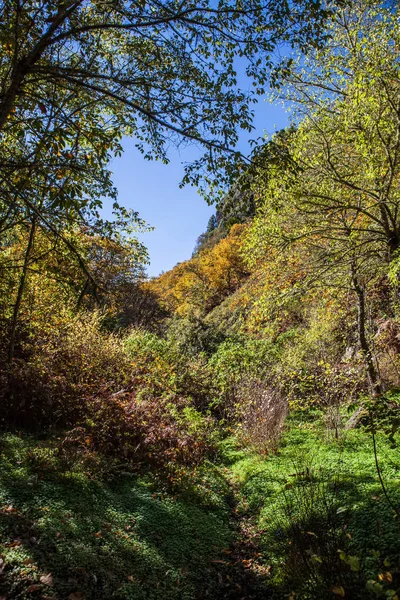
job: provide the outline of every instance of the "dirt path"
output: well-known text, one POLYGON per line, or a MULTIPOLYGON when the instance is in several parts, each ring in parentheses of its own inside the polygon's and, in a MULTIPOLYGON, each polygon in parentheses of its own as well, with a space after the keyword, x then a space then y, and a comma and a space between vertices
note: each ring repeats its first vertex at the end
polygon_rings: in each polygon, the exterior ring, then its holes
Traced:
MULTIPOLYGON (((269 568, 265 557, 260 553, 260 532, 256 529, 255 518, 244 512, 240 505, 241 496, 239 487, 234 481, 227 479, 231 492, 231 496, 229 500, 231 523, 235 533, 234 541, 229 548, 223 551, 223 558, 213 561, 213 565, 216 569, 216 576, 218 580, 218 595, 215 595, 215 586, 213 590, 213 600, 266 600, 269 596, 268 590, 269 568)), ((206 598, 211 597, 206 594, 206 598)))

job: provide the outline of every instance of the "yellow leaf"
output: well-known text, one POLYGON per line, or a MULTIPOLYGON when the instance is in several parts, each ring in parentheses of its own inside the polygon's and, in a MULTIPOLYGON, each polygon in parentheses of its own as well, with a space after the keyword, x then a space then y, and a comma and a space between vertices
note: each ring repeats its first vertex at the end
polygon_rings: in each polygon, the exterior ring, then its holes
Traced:
POLYGON ((341 597, 345 597, 345 591, 343 587, 339 585, 338 585, 331 587, 330 591, 334 594, 341 597))
POLYGON ((383 572, 385 573, 381 573, 378 575, 378 579, 381 581, 392 582, 393 578, 392 579, 392 574, 389 572, 383 572))

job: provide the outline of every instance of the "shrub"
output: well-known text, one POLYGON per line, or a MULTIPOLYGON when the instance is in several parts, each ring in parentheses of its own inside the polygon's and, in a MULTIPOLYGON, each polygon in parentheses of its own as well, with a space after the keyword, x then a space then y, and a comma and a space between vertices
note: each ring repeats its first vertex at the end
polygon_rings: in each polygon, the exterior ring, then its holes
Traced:
POLYGON ((377 332, 374 339, 374 343, 380 375, 383 382, 392 386, 400 387, 400 324, 398 320, 392 319, 380 320, 377 332))
POLYGON ((238 392, 236 407, 236 414, 239 421, 239 437, 242 443, 253 448, 259 452, 266 453, 270 451, 276 451, 280 438, 288 410, 288 405, 287 401, 278 388, 272 386, 266 387, 265 383, 255 380, 250 380, 243 383, 238 392))
POLYGON ((358 397, 365 388, 359 370, 349 365, 343 364, 339 364, 333 365, 327 362, 320 362, 309 368, 302 368, 291 372, 283 383, 283 387, 287 394, 292 408, 306 410, 311 407, 315 407, 326 409, 341 406, 344 402, 353 400, 358 397))
POLYGON ((133 391, 113 395, 106 392, 92 396, 87 405, 87 412, 81 437, 85 438, 90 446, 101 453, 123 459, 131 463, 134 467, 139 468, 145 463, 158 468, 169 469, 174 465, 198 465, 213 448, 213 424, 211 419, 203 416, 195 410, 190 400, 180 397, 138 399, 133 391))
POLYGON ((201 353, 211 356, 217 350, 219 345, 225 340, 226 336, 219 330, 215 324, 206 322, 202 319, 194 315, 190 314, 186 317, 182 318, 176 318, 172 320, 168 329, 168 338, 171 339, 185 356, 190 357, 194 357, 201 353))
POLYGON ((101 331, 102 314, 98 313, 82 313, 74 317, 66 313, 58 319, 57 326, 47 327, 37 327, 33 329, 31 338, 25 347, 25 356, 15 359, 10 367, 2 369, 1 376, 3 380, 2 393, 3 419, 7 424, 21 425, 31 428, 35 427, 72 425, 85 413, 85 399, 93 394, 96 389, 106 387, 111 391, 116 391, 122 387, 128 379, 130 364, 120 337, 101 331))
POLYGON ((213 372, 209 367, 204 356, 186 356, 175 339, 167 338, 161 338, 151 333, 140 330, 133 330, 125 342, 126 348, 131 361, 132 383, 136 390, 140 392, 140 397, 160 397, 172 394, 178 396, 183 396, 192 399, 197 409, 204 411, 208 410, 210 401, 215 395, 215 384, 213 380, 213 372))
POLYGON ((283 488, 280 504, 277 508, 267 541, 271 552, 279 558, 274 578, 279 587, 284 583, 288 591, 296 589, 296 596, 305 600, 312 600, 316 598, 328 600, 335 597, 347 597, 360 600, 365 598, 365 585, 360 568, 360 558, 350 551, 350 540, 347 534, 345 513, 340 504, 338 491, 341 485, 340 477, 324 476, 323 469, 316 469, 302 460, 296 467, 291 479, 283 488))
POLYGON ((213 378, 217 391, 214 403, 224 417, 228 418, 234 416, 239 396, 243 399, 243 386, 247 381, 265 378, 274 353, 274 348, 271 343, 260 340, 232 338, 220 344, 217 351, 211 358, 208 364, 213 374, 213 378))

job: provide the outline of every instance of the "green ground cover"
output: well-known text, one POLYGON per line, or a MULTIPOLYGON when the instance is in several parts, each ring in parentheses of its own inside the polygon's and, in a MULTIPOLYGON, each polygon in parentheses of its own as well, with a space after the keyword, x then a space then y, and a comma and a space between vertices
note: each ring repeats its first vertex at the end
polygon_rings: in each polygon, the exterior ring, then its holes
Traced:
MULTIPOLYGON (((291 417, 276 455, 270 455, 265 459, 236 450, 232 440, 225 443, 225 456, 232 461, 231 467, 232 477, 241 493, 239 508, 243 514, 255 516, 260 537, 260 550, 264 560, 270 567, 269 588, 273 597, 288 598, 294 589, 300 598, 334 598, 335 594, 352 598, 396 597, 394 590, 398 584, 400 545, 400 526, 398 516, 387 500, 378 479, 371 435, 361 430, 344 431, 338 439, 328 436, 320 419, 291 417)), ((378 462, 389 499, 396 508, 400 505, 400 452, 382 435, 377 435, 378 462)))
MULTIPOLYGON (((395 598, 399 568, 400 540, 398 518, 388 503, 378 480, 370 434, 357 430, 346 432, 337 439, 327 436, 319 419, 291 417, 277 452, 263 457, 241 448, 234 437, 222 442, 215 464, 209 462, 189 473, 180 490, 166 486, 161 475, 122 473, 96 475, 78 461, 68 466, 61 462, 52 441, 8 434, 1 437, 0 496, 1 563, 0 594, 9 599, 33 598, 82 600, 110 598, 138 600, 220 598, 395 598)), ((398 507, 400 499, 400 454, 383 436, 378 438, 378 459, 389 497, 398 507)))
MULTIPOLYGON (((8 435, 1 439, 0 498, 0 525, 1 539, 0 554, 4 560, 1 592, 10 598, 41 597, 81 598, 188 599, 195 598, 197 588, 207 589, 207 571, 212 561, 231 540, 227 507, 222 500, 228 491, 226 484, 210 468, 205 478, 199 470, 198 499, 195 487, 185 495, 178 497, 164 490, 162 484, 149 477, 121 474, 106 481, 93 480, 88 473, 71 470, 58 471, 56 460, 49 448, 45 465, 32 464, 32 450, 36 444, 35 440, 8 435)), ((47 454, 43 442, 41 455, 47 454)))

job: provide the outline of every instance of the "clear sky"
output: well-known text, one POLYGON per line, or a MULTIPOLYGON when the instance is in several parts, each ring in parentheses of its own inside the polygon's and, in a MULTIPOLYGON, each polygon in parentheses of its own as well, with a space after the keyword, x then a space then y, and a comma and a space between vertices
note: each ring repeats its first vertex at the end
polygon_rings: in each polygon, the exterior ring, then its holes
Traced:
MULTIPOLYGON (((190 258, 197 238, 206 228, 209 217, 214 211, 197 192, 195 188, 187 186, 180 190, 179 184, 183 176, 183 163, 188 162, 197 150, 189 148, 179 151, 173 148, 169 151, 170 161, 168 165, 152 161, 146 161, 135 147, 134 139, 126 139, 123 144, 125 152, 122 157, 114 160, 111 167, 114 182, 119 192, 119 202, 124 206, 139 212, 140 217, 156 229, 140 236, 149 251, 151 263, 147 269, 149 276, 155 276, 170 269, 177 263, 190 258)), ((246 141, 248 137, 256 138, 266 133, 270 134, 288 124, 284 109, 261 100, 256 107, 255 129, 250 136, 246 133, 241 141, 240 150, 247 155, 248 147, 246 141)))

